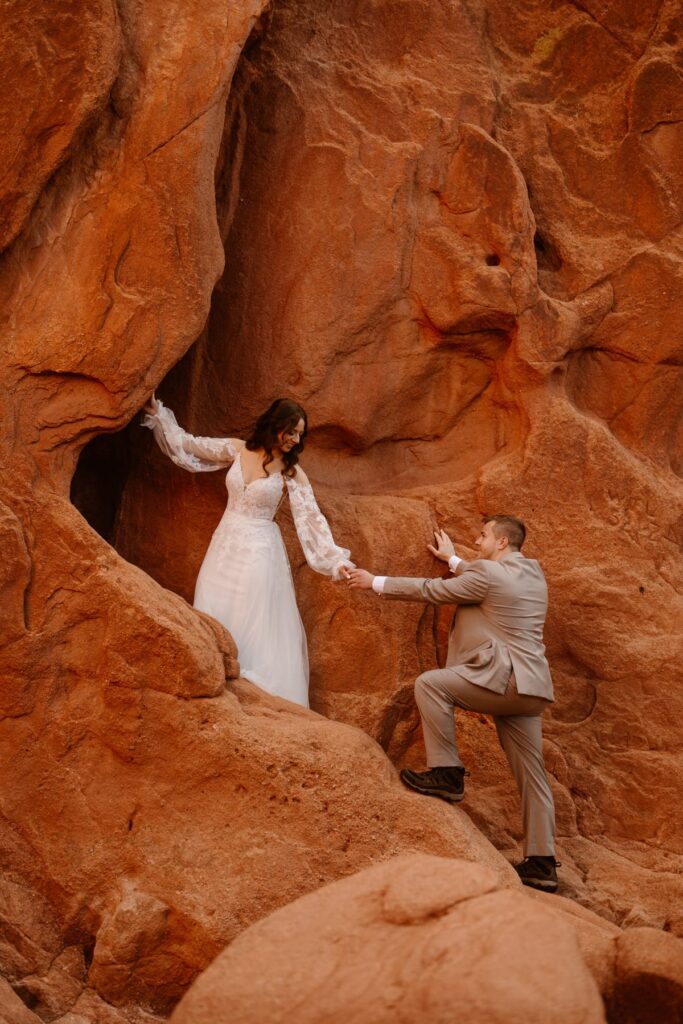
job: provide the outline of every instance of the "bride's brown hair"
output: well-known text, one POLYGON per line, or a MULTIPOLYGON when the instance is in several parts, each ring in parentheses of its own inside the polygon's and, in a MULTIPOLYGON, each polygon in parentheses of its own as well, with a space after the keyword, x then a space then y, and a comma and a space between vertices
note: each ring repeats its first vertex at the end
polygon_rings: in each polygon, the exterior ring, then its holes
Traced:
POLYGON ((282 452, 282 459, 284 463, 284 475, 290 477, 294 475, 299 456, 303 450, 308 427, 307 416, 303 408, 291 399, 282 398, 274 401, 258 419, 245 443, 248 450, 252 451, 263 449, 266 453, 263 463, 264 469, 274 458, 273 451, 278 445, 278 435, 289 429, 294 429, 301 419, 305 423, 298 444, 287 452, 282 452))

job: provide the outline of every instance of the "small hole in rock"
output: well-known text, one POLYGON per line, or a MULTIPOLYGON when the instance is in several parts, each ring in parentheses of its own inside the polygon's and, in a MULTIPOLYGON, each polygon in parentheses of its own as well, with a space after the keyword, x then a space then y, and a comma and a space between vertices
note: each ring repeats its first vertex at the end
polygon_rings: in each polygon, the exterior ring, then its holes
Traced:
POLYGON ((488 266, 499 266, 501 262, 500 257, 496 254, 491 254, 486 257, 486 261, 485 261, 488 266))
POLYGON ((645 587, 642 585, 640 585, 639 588, 639 592, 642 594, 646 593, 645 592, 645 587))

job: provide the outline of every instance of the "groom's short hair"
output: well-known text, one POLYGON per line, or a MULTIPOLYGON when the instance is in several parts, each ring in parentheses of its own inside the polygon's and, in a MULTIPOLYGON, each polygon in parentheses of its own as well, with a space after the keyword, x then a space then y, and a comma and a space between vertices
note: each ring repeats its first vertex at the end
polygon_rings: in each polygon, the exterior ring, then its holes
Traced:
POLYGON ((522 520, 514 516, 502 514, 496 514, 484 517, 484 523, 493 522, 493 530, 497 537, 506 536, 510 546, 520 550, 526 538, 526 528, 522 520))

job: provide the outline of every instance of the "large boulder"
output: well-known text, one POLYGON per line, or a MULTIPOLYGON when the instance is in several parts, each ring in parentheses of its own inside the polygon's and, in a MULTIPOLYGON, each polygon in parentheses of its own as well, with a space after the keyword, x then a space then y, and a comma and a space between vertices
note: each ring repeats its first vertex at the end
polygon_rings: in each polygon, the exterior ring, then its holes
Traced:
POLYGON ((606 1020, 598 987, 584 962, 571 925, 518 891, 501 888, 489 870, 459 861, 416 856, 400 858, 324 888, 297 901, 248 929, 200 977, 172 1015, 172 1024, 280 1024, 294 1019, 301 1024, 383 1024, 399 1020, 419 1024, 447 1024, 455 1018, 463 1024, 545 1023, 551 1015, 555 1024, 597 1024, 606 1020))

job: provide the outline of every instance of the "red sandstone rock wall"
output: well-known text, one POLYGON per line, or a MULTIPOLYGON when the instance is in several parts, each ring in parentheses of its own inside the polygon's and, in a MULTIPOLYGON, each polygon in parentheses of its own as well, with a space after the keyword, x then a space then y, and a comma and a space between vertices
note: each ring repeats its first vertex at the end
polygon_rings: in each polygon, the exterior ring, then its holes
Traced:
MULTIPOLYGON (((218 192, 227 266, 214 294, 207 329, 163 387, 191 430, 239 433, 276 394, 289 393, 305 404, 313 426, 305 460, 336 533, 361 563, 379 572, 431 575, 441 571, 424 547, 437 523, 467 546, 483 511, 513 510, 529 522, 528 553, 540 558, 549 579, 552 608, 546 636, 559 697, 547 722, 547 754, 557 801, 567 889, 619 921, 680 929, 683 822, 680 808, 681 622, 681 367, 683 328, 680 311, 683 184, 676 155, 683 143, 680 103, 681 19, 676 4, 510 4, 499 1, 464 5, 276 3, 265 31, 240 62, 228 111, 218 192)), ((312 652, 314 708, 370 731, 399 763, 421 764, 422 750, 411 694, 414 676, 442 656, 447 617, 419 607, 386 607, 315 577, 304 565, 285 512, 284 521, 312 652)), ((223 481, 190 479, 152 452, 149 439, 137 438, 139 453, 119 510, 119 550, 190 600, 194 576, 224 501, 223 481)), ((510 851, 520 835, 516 796, 490 722, 466 715, 461 729, 472 776, 467 809, 495 845, 510 851)))
MULTIPOLYGON (((529 551, 542 559, 552 590, 548 642, 559 698, 548 723, 548 757, 558 802, 566 890, 618 921, 681 931, 680 666, 681 417, 681 205, 680 15, 673 1, 603 5, 416 2, 173 2, 53 4, 40 16, 17 0, 7 4, 1 123, 7 154, 0 179, 2 328, 0 528, 3 544, 0 595, 1 914, 0 967, 34 1018, 145 1022, 167 1012, 195 975, 246 924, 314 887, 408 849, 485 861, 510 883, 510 872, 484 837, 508 852, 518 835, 516 800, 488 723, 473 716, 462 727, 473 778, 465 814, 402 794, 378 748, 356 731, 284 707, 235 682, 235 651, 229 637, 157 583, 186 596, 225 496, 219 479, 186 477, 151 450, 150 438, 131 425, 76 484, 80 495, 110 495, 110 534, 125 562, 68 502, 71 477, 85 442, 124 426, 190 346, 161 389, 188 427, 207 433, 239 432, 274 395, 287 392, 305 403, 314 427, 305 460, 336 534, 370 569, 426 574, 436 571, 423 546, 437 522, 465 543, 482 511, 510 507, 531 523, 529 551)), ((442 654, 447 621, 417 606, 387 607, 311 575, 283 516, 311 647, 314 707, 379 739, 397 763, 422 757, 410 692, 413 677, 442 654)), ((2 989, 3 1012, 16 1014, 16 999, 2 989)))

